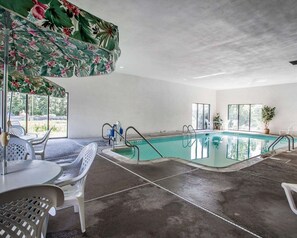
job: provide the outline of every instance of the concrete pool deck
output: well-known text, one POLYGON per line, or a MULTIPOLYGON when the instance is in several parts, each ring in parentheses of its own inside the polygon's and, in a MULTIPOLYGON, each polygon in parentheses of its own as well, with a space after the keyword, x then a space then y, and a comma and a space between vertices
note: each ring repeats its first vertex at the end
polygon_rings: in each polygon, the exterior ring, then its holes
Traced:
MULTIPOLYGON (((72 237, 296 237, 297 231, 297 217, 290 209, 281 185, 282 182, 297 183, 297 150, 290 153, 284 152, 242 170, 222 173, 209 171, 172 161, 168 161, 149 165, 139 165, 127 164, 99 154, 94 161, 87 179, 85 195, 86 205, 86 220, 87 232, 83 236, 80 232, 80 227, 78 215, 74 213, 72 208, 58 211, 56 216, 50 218, 47 237, 67 238, 72 237)), ((82 147, 95 139, 74 140, 68 139, 49 140, 46 158, 50 160, 60 160, 69 161, 77 155, 82 147)), ((98 138, 99 151, 107 145, 98 138)))

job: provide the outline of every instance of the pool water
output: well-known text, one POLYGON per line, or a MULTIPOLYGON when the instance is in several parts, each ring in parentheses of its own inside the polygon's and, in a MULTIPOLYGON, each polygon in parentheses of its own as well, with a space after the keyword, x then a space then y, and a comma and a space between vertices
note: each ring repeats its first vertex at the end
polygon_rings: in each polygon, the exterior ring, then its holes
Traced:
MULTIPOLYGON (((267 152, 269 145, 278 137, 274 136, 258 135, 222 132, 220 133, 200 134, 189 136, 181 136, 161 138, 154 138, 149 140, 156 149, 165 157, 171 157, 180 158, 195 163, 207 166, 219 168, 227 167, 233 164, 240 162, 267 152)), ((131 143, 138 146, 140 150, 140 161, 148 161, 158 159, 161 157, 145 142, 141 140, 139 141, 132 141, 131 143)), ((132 149, 117 149, 115 152, 130 159, 137 160, 137 153, 132 149)), ((286 146, 286 141, 284 140, 274 147, 277 148, 286 146)))

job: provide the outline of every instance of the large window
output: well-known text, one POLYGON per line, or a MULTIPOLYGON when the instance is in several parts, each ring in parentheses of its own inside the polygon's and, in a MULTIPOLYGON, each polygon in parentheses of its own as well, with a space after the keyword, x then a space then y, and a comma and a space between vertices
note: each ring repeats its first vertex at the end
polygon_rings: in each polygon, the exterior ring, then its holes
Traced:
POLYGON ((261 114, 262 105, 258 104, 230 104, 232 105, 228 105, 228 129, 232 130, 253 131, 259 131, 262 129, 261 114))
POLYGON ((200 130, 207 129, 211 128, 210 127, 210 120, 209 122, 210 116, 210 104, 193 103, 192 106, 192 124, 193 128, 200 130))
POLYGON ((13 93, 11 102, 11 94, 9 94, 8 103, 8 112, 10 105, 10 100, 12 105, 10 119, 13 124, 17 125, 21 125, 25 128, 27 132, 34 133, 41 135, 45 133, 49 128, 53 128, 50 137, 68 137, 68 132, 67 128, 68 120, 67 113, 68 115, 68 95, 63 98, 57 98, 45 96, 32 95, 28 95, 19 93, 13 93))

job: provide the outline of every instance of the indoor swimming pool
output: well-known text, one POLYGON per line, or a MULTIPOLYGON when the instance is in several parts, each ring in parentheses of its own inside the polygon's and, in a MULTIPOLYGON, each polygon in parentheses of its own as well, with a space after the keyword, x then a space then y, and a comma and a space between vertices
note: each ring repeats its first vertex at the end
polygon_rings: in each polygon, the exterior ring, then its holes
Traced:
MULTIPOLYGON (((277 137, 277 136, 254 134, 235 133, 225 132, 221 132, 219 133, 211 133, 191 135, 187 135, 170 137, 154 138, 149 140, 152 145, 161 153, 163 157, 177 158, 205 166, 219 168, 223 168, 257 156, 264 153, 268 152, 268 147, 277 137)), ((140 161, 151 161, 160 159, 160 155, 155 151, 144 140, 137 140, 130 143, 138 146, 140 150, 140 161)), ((137 151, 130 148, 120 148, 113 151, 131 160, 137 160, 137 151)), ((287 143, 284 138, 275 148, 285 147, 287 143)))

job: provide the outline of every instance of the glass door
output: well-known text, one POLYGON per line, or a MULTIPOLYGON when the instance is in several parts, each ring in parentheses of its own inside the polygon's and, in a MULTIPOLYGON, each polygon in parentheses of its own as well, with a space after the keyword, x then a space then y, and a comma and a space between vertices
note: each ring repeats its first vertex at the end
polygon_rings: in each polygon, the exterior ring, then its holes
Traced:
POLYGON ((194 103, 192 105, 192 124, 193 128, 200 130, 210 129, 210 104, 194 103))
POLYGON ((204 106, 203 119, 203 129, 210 129, 210 106, 211 105, 207 104, 202 105, 204 106))

